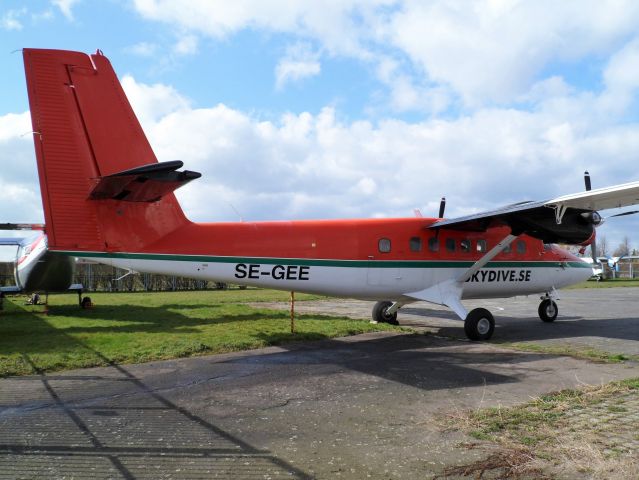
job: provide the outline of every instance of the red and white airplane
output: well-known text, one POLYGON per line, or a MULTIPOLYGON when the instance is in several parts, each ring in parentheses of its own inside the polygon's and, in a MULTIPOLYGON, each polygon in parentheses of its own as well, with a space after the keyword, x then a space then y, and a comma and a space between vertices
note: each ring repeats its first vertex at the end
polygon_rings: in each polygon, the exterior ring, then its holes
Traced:
POLYGON ((294 291, 376 300, 372 318, 384 322, 395 322, 399 308, 412 302, 425 301, 450 307, 465 323, 465 331, 470 340, 488 340, 494 332, 494 319, 489 311, 480 307, 468 312, 462 303, 463 299, 504 297, 543 293, 538 315, 547 323, 557 318, 556 289, 586 280, 593 274, 591 266, 553 243, 588 245, 595 239, 595 227, 603 221, 597 211, 639 203, 639 182, 562 196, 541 202, 525 202, 461 218, 416 218, 257 222, 193 223, 186 218, 172 191, 201 176, 198 172, 180 171, 182 161, 158 162, 109 62, 100 51, 92 55, 69 51, 27 49, 23 52, 49 249, 57 254, 88 259, 139 272, 160 273, 294 291))

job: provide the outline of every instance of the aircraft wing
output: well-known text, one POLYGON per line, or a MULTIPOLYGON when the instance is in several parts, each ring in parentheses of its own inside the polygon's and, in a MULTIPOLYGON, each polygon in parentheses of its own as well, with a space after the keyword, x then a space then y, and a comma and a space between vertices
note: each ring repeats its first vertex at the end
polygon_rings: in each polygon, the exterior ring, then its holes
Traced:
POLYGON ((523 202, 507 206, 494 210, 452 219, 441 220, 429 226, 429 228, 475 231, 484 231, 489 227, 502 225, 509 226, 516 235, 524 233, 549 243, 579 244, 587 241, 594 234, 594 227, 602 221, 596 211, 639 204, 639 181, 557 197, 549 200, 537 202, 523 202))

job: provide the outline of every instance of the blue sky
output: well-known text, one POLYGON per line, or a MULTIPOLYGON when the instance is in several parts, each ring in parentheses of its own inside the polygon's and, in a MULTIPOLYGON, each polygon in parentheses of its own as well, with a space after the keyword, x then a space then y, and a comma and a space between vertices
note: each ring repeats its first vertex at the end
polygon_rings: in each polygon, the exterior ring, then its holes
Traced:
MULTIPOLYGON (((42 221, 33 149, 29 135, 28 107, 20 52, 10 53, 25 47, 67 49, 92 52, 99 47, 111 60, 160 160, 182 159, 189 169, 201 171, 205 176, 178 194, 188 215, 195 220, 235 220, 239 211, 244 219, 323 218, 409 216, 415 207, 434 215, 441 195, 447 195, 450 217, 527 199, 543 199, 583 189, 582 172, 590 169, 595 187, 638 180, 639 120, 637 115, 639 83, 639 4, 631 1, 550 1, 484 0, 470 1, 328 0, 324 2, 273 0, 200 1, 194 0, 35 0, 27 2, 1 0, 0 9, 0 67, 3 73, 0 107, 0 187, 6 193, 0 211, 3 221, 42 221)), ((639 247, 638 220, 625 217, 600 228, 613 249, 626 234, 639 247)))

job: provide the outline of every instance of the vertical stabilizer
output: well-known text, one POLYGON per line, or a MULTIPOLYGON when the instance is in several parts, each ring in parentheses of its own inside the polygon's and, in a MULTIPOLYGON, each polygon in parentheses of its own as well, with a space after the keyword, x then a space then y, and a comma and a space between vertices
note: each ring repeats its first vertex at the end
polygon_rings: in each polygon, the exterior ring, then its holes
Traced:
POLYGON ((23 54, 47 233, 52 250, 109 251, 136 251, 156 241, 163 236, 188 223, 171 189, 161 189, 162 197, 153 201, 129 201, 118 198, 97 198, 91 193, 103 178, 158 163, 142 129, 107 58, 99 52, 93 55, 69 51, 30 49, 24 49, 23 54))

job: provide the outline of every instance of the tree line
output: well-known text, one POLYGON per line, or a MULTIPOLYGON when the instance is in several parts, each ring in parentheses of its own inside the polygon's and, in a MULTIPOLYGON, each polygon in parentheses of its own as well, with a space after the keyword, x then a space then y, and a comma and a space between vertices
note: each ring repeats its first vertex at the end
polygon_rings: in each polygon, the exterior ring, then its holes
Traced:
MULTIPOLYGON (((224 289, 228 286, 223 283, 176 276, 153 274, 127 274, 126 270, 100 264, 77 264, 73 282, 82 284, 85 291, 108 292, 123 291, 127 292, 138 291, 167 291, 190 290, 224 289)), ((16 285, 13 271, 14 267, 14 262, 0 262, 0 286, 16 285)))

